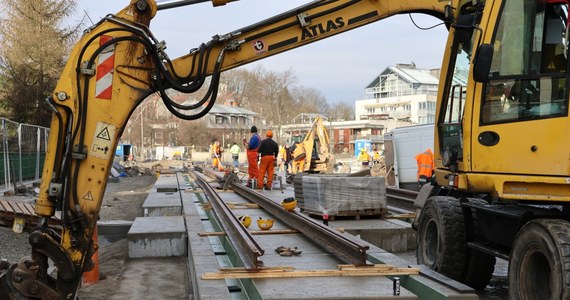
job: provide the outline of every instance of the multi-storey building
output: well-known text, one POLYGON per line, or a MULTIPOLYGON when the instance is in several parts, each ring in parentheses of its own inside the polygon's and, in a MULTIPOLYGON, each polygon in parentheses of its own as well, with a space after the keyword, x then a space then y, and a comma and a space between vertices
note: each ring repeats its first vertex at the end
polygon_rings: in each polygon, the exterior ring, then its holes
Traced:
POLYGON ((376 77, 367 86, 365 92, 365 99, 355 101, 355 116, 356 120, 382 120, 388 130, 392 128, 414 124, 419 124, 434 123, 438 85, 438 70, 429 70, 419 69, 413 64, 399 64, 393 67, 388 67, 376 77))

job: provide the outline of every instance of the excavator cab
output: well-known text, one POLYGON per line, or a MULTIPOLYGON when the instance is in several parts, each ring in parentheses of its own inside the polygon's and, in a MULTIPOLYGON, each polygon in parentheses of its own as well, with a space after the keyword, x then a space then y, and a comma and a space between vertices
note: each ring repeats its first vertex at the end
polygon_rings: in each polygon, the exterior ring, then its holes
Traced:
POLYGON ((435 131, 435 173, 437 182, 425 197, 416 201, 421 210, 417 215, 418 262, 477 289, 485 288, 491 277, 497 257, 509 261, 509 295, 511 299, 570 299, 569 283, 570 259, 566 256, 570 205, 570 142, 568 60, 569 0, 503 0, 498 1, 461 1, 455 8, 455 22, 451 25, 440 80, 435 131))

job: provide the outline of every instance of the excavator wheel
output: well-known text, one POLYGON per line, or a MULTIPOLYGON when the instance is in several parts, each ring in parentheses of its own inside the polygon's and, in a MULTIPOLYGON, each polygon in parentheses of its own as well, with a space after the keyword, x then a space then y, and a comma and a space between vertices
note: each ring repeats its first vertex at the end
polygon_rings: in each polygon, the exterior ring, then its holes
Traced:
POLYGON ((557 219, 536 219, 525 224, 518 233, 512 248, 509 265, 509 299, 570 299, 570 254, 570 222, 557 219))
POLYGON ((423 264, 430 268, 455 280, 461 281, 466 259, 465 226, 461 207, 459 201, 453 197, 441 196, 435 196, 429 198, 423 208, 418 226, 417 239, 417 260, 419 264, 423 264))

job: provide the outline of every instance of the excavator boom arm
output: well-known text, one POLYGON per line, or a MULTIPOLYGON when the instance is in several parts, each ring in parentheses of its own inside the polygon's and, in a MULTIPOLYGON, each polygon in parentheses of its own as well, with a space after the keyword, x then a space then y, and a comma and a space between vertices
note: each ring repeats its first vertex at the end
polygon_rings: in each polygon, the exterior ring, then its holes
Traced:
MULTIPOLYGON (((305 45, 399 14, 414 13, 425 13, 444 20, 447 2, 428 0, 374 1, 366 0, 344 0, 338 1, 314 1, 257 23, 223 35, 215 36, 211 42, 214 44, 211 51, 209 66, 213 66, 206 70, 206 74, 210 75, 215 71, 213 68, 217 55, 226 49, 225 58, 221 65, 221 71, 227 70, 305 45)), ((173 60, 173 68, 177 74, 196 74, 193 62, 199 51, 173 60)))

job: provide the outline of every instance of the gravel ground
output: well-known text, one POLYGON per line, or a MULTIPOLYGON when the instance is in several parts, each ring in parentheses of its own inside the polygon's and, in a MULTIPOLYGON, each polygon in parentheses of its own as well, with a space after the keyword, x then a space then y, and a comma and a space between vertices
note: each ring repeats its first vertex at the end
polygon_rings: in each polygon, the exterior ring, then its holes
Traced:
MULTIPOLYGON (((125 177, 119 178, 119 182, 108 182, 100 213, 100 220, 127 220, 132 221, 138 216, 142 216, 142 204, 156 180, 155 176, 146 175, 135 177, 125 177)), ((5 259, 11 262, 17 262, 20 258, 31 254, 31 248, 28 242, 28 233, 26 232, 19 234, 14 233, 11 228, 0 227, 0 259, 5 259)), ((7 200, 11 200, 26 202, 34 201, 34 195, 25 195, 23 196, 12 196, 7 200)))
POLYGON ((5 259, 12 263, 18 261, 23 256, 30 255, 31 251, 31 247, 28 242, 28 233, 16 234, 10 228, 0 227, 0 258, 5 259))

